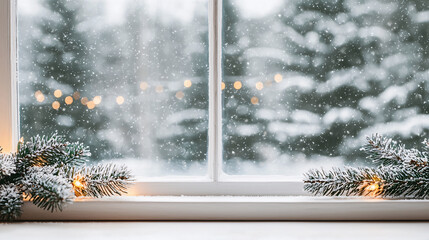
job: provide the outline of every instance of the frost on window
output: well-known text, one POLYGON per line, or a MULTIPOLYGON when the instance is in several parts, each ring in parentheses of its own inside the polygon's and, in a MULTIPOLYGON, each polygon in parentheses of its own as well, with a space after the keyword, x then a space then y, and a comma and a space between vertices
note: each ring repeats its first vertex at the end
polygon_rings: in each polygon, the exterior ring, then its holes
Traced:
POLYGON ((369 164, 359 150, 367 135, 378 133, 398 139, 410 146, 416 146, 429 134, 429 2, 425 0, 254 0, 225 0, 223 6, 223 121, 224 171, 229 174, 274 174, 299 175, 308 168, 341 165, 345 163, 361 165, 369 164))
POLYGON ((80 141, 91 147, 92 161, 112 160, 127 164, 134 170, 136 175, 150 176, 173 175, 206 175, 208 112, 208 13, 207 0, 18 0, 19 78, 19 91, 21 135, 25 138, 38 134, 50 134, 57 131, 72 141, 80 141))

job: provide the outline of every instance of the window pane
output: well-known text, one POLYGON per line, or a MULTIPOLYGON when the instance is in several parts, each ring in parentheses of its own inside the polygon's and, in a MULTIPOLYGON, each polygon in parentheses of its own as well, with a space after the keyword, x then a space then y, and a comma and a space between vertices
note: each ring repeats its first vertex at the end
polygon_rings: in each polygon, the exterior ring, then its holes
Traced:
POLYGON ((127 164, 136 175, 149 176, 178 175, 206 175, 208 112, 208 0, 77 0, 18 0, 19 40, 19 92, 21 135, 25 138, 38 134, 50 134, 57 131, 71 141, 80 141, 90 146, 93 162, 109 160, 127 164))
POLYGON ((406 0, 402 1, 388 0, 253 0, 225 0, 223 6, 223 69, 224 171, 229 174, 271 174, 300 175, 310 167, 369 164, 359 150, 367 135, 378 133, 397 139, 410 146, 418 146, 429 131, 429 59, 429 3, 425 0, 406 0))

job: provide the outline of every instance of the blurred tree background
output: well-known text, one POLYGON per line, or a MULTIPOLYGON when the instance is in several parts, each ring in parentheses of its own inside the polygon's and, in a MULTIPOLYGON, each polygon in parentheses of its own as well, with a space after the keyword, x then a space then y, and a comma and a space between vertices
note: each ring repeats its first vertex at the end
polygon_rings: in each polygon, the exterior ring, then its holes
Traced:
MULTIPOLYGON (((224 171, 231 174, 294 174, 312 166, 339 164, 358 159, 360 164, 367 164, 358 150, 366 136, 376 132, 412 145, 422 141, 429 131, 428 81, 429 77, 429 3, 424 0, 269 0, 263 1, 223 0, 222 71, 224 171)), ((195 164, 205 164, 207 157, 208 95, 208 38, 207 5, 206 1, 190 0, 188 5, 170 0, 148 1, 131 0, 116 2, 119 20, 114 22, 103 4, 111 1, 98 1, 39 0, 32 14, 19 13, 19 61, 21 133, 24 137, 56 131, 69 137, 71 141, 80 140, 91 147, 94 160, 113 159, 137 159, 167 164, 170 174, 189 173, 195 164)), ((21 6, 31 3, 27 0, 21 0, 21 6)))

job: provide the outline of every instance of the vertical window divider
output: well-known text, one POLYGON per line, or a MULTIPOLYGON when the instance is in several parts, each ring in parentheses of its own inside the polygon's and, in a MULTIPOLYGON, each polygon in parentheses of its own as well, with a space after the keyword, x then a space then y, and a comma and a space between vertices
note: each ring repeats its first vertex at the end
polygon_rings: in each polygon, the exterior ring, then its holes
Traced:
POLYGON ((16 44, 17 40, 16 35, 16 0, 5 0, 0 2, 0 81, 0 144, 5 152, 15 151, 16 147, 14 143, 16 143, 18 139, 18 107, 16 73, 17 66, 16 55, 16 44))
POLYGON ((221 84, 221 22, 222 24, 221 18, 222 0, 209 0, 209 58, 209 135, 208 166, 209 176, 214 182, 218 182, 222 163, 222 113, 221 84))

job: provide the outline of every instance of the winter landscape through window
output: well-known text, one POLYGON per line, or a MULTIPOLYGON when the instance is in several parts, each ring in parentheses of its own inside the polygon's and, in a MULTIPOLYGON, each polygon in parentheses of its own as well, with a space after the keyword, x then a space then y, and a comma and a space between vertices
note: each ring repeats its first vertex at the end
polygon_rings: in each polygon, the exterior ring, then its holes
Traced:
MULTIPOLYGON (((359 150, 367 134, 378 133, 397 139, 408 145, 418 145, 429 133, 429 59, 429 4, 424 0, 250 0, 223 0, 220 31, 221 67, 219 86, 222 103, 222 170, 228 175, 276 175, 299 176, 309 168, 369 164, 359 150)), ((209 68, 209 33, 214 24, 209 24, 209 0, 102 0, 78 1, 56 0, 18 0, 18 32, 20 131, 25 138, 37 134, 47 134, 57 131, 72 140, 80 140, 91 147, 93 162, 106 161, 120 162, 131 166, 136 175, 147 176, 191 175, 206 176, 208 167, 209 121, 209 98, 209 72, 218 70, 209 68)))

